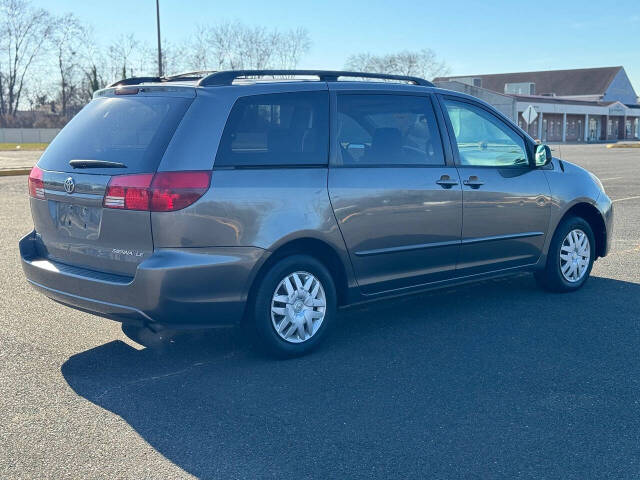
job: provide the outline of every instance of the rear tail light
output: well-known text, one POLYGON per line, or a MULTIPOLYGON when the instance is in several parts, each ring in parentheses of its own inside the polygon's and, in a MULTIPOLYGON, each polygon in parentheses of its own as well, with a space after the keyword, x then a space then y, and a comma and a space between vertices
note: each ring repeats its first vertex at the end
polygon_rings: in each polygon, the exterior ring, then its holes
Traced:
POLYGON ((184 171, 182 172, 159 172, 155 174, 120 175, 112 177, 107 187, 103 202, 103 206, 107 208, 116 208, 130 210, 141 210, 162 212, 180 210, 192 204, 200 198, 209 188, 211 172, 207 171, 184 171))
POLYGON ((28 183, 29 195, 34 198, 43 199, 45 198, 44 191, 43 172, 38 166, 34 166, 31 171, 28 179, 28 183))
POLYGON ((129 175, 113 176, 109 181, 103 201, 104 206, 110 208, 116 208, 132 210, 149 210, 149 188, 154 174, 137 174, 135 175, 129 175))
POLYGON ((151 190, 150 209, 153 211, 172 211, 182 209, 190 205, 200 198, 209 188, 210 180, 210 172, 206 171, 192 171, 190 172, 164 172, 156 173, 151 184, 151 190))

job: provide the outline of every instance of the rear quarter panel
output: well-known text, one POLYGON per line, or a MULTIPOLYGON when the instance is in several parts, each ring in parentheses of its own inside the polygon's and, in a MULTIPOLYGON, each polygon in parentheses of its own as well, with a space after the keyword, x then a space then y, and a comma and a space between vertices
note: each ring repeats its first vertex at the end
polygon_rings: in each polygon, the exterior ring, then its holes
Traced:
POLYGON ((246 169, 214 170, 211 187, 204 197, 187 209, 176 212, 152 213, 155 248, 214 247, 259 247, 271 253, 291 241, 302 239, 313 239, 322 241, 331 247, 342 261, 350 285, 354 286, 351 264, 330 203, 327 190, 327 168, 267 168, 263 169, 246 169))
POLYGON ((200 200, 190 207, 178 212, 152 212, 155 246, 160 248, 175 247, 250 246, 273 250, 290 239, 307 236, 325 240, 340 248, 341 239, 327 193, 327 168, 265 168, 261 169, 244 169, 214 170, 210 189, 200 200))

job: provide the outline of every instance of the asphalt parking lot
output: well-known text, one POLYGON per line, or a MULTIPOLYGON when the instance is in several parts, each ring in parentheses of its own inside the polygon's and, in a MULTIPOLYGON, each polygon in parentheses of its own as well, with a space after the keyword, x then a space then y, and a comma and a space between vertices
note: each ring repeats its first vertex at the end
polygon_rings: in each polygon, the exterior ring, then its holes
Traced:
POLYGON ((596 262, 591 278, 581 291, 566 296, 539 291, 531 275, 491 281, 343 310, 335 332, 319 351, 302 359, 272 361, 253 353, 233 329, 182 334, 146 349, 124 336, 118 324, 60 306, 31 290, 22 276, 16 242, 32 228, 26 193, 26 177, 0 177, 0 269, 3 278, 0 311, 0 478, 382 478, 640 478, 640 159, 640 149, 606 149, 602 146, 554 146, 555 154, 589 168, 600 177, 615 205, 615 239, 609 256, 596 262))

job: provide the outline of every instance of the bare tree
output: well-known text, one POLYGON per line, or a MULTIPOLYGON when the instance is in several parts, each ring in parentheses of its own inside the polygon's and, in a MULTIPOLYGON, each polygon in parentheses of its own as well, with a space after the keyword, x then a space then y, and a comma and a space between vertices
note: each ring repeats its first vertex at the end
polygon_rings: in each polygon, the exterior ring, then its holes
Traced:
POLYGON ((202 26, 198 26, 190 42, 190 53, 188 59, 190 65, 196 70, 207 70, 212 64, 212 54, 209 48, 209 28, 202 26))
MULTIPOLYGON (((186 53, 186 46, 163 40, 161 52, 162 56, 162 70, 164 75, 168 76, 190 70, 198 70, 198 68, 193 66, 187 61, 185 61, 186 53)), ((141 62, 136 75, 146 75, 153 76, 157 75, 157 45, 150 46, 146 44, 141 47, 141 62)))
POLYGON ((16 115, 28 73, 34 61, 41 52, 52 32, 51 19, 47 10, 34 8, 27 0, 0 0, 0 116, 16 115))
POLYGON ((272 64, 272 59, 279 45, 280 36, 277 31, 268 31, 265 27, 245 27, 241 30, 237 47, 235 63, 241 69, 249 68, 262 69, 266 68, 272 64))
POLYGON ((417 51, 410 51, 406 50, 395 53, 383 55, 375 55, 368 53, 361 53, 352 55, 348 57, 345 67, 350 70, 379 73, 384 73, 415 76, 431 79, 449 73, 449 68, 444 61, 440 61, 433 50, 429 49, 424 49, 417 51))
POLYGON ((248 26, 238 22, 230 23, 226 22, 216 25, 203 27, 199 27, 191 41, 189 62, 192 67, 199 70, 248 69, 281 68, 294 68, 299 62, 301 58, 309 49, 311 44, 307 30, 302 28, 284 32, 259 26, 248 26))
MULTIPOLYGON (((154 47, 140 43, 133 34, 120 36, 104 47, 94 40, 91 27, 83 23, 72 13, 54 18, 44 9, 35 8, 29 0, 0 0, 0 124, 61 125, 80 107, 91 100, 95 91, 117 80, 134 76, 154 76, 156 71, 156 51, 154 47), (21 112, 20 119, 15 115, 22 102, 31 111, 21 112)), ((281 30, 249 25, 236 21, 200 27, 188 43, 163 42, 162 69, 169 75, 188 70, 295 68, 312 44, 305 28, 281 30)))
POLYGON ((69 13, 55 20, 52 36, 52 45, 56 55, 57 67, 60 79, 60 94, 59 92, 61 115, 65 117, 69 114, 69 107, 70 103, 77 99, 80 92, 81 72, 81 59, 80 49, 85 36, 85 30, 79 21, 73 14, 69 13))
POLYGON ((308 31, 304 28, 300 27, 285 33, 280 36, 280 44, 277 53, 279 61, 278 67, 288 69, 295 68, 299 63, 303 55, 309 51, 311 44, 308 31))
POLYGON ((85 27, 83 31, 81 43, 81 53, 82 77, 79 95, 81 103, 88 103, 91 99, 95 91, 105 87, 106 83, 105 77, 109 76, 106 70, 108 61, 107 63, 103 50, 96 44, 92 31, 89 27, 85 27))
POLYGON ((136 59, 135 56, 139 51, 139 43, 133 34, 129 34, 120 37, 107 47, 107 53, 110 63, 110 78, 114 81, 134 76, 133 65, 141 58, 136 59))

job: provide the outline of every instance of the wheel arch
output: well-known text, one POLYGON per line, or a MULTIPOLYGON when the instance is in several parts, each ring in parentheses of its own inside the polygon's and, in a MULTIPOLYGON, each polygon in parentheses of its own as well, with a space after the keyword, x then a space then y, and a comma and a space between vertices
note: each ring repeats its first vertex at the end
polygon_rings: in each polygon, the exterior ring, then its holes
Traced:
POLYGON ((556 229, 565 219, 571 216, 575 216, 583 218, 590 226, 593 232, 596 242, 596 258, 604 256, 607 248, 606 244, 607 240, 606 224, 598 208, 591 204, 586 202, 579 202, 570 207, 564 214, 556 225, 556 229))
MULTIPOLYGON (((277 246, 259 268, 252 281, 249 290, 247 298, 247 306, 250 305, 251 298, 255 298, 255 294, 260 282, 268 270, 277 262, 281 259, 293 254, 302 254, 310 256, 321 262, 329 270, 335 283, 338 306, 345 305, 348 301, 348 297, 349 283, 347 269, 337 250, 327 242, 313 237, 303 237, 290 240, 277 246)), ((245 306, 245 315, 248 310, 245 306)))

